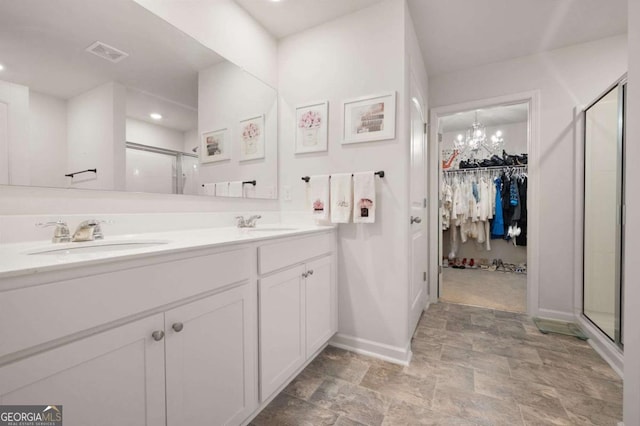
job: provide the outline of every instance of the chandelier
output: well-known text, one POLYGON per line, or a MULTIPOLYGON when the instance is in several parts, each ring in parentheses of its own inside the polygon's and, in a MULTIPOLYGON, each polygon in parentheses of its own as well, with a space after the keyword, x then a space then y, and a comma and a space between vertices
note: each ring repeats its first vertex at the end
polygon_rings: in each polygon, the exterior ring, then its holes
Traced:
POLYGON ((483 158, 489 158, 494 155, 501 155, 504 148, 504 140, 502 136, 502 132, 499 130, 489 138, 487 134, 485 126, 478 121, 478 112, 475 110, 475 118, 470 128, 467 130, 465 135, 459 133, 454 141, 454 147, 462 160, 479 160, 483 158))

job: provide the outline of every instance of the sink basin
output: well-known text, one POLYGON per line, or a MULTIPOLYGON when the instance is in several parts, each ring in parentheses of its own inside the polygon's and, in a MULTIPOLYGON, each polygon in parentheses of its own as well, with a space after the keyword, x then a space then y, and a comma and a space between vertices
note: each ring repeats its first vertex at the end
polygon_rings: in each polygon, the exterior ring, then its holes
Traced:
POLYGON ((80 254, 103 253, 153 247, 169 243, 168 240, 101 240, 99 241, 76 243, 65 243, 41 247, 27 251, 26 254, 31 255, 67 255, 80 254))
POLYGON ((300 228, 286 227, 257 227, 255 228, 240 228, 246 230, 249 232, 264 232, 293 231, 297 230, 300 228))

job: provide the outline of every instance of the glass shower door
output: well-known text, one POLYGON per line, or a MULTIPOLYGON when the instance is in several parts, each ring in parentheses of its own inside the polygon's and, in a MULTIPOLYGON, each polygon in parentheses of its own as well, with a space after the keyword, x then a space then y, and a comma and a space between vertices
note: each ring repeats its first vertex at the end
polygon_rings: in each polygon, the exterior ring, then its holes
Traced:
POLYGON ((621 302, 622 286, 621 277, 622 255, 623 188, 624 84, 620 83, 589 107, 585 112, 585 164, 584 175, 585 179, 584 218, 584 261, 583 312, 585 316, 614 342, 621 344, 621 302))

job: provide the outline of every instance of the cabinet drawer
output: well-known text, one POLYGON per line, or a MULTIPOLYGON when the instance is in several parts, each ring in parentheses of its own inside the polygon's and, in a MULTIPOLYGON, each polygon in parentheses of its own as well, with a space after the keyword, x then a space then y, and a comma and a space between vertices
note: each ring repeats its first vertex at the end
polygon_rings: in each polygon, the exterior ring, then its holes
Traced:
POLYGON ((156 308, 224 286, 249 279, 252 259, 251 250, 247 248, 129 269, 57 282, 0 293, 0 357, 152 309, 156 308))
POLYGON ((320 235, 307 237, 283 242, 268 244, 259 247, 258 251, 259 273, 264 274, 293 265, 303 262, 306 260, 332 252, 334 248, 334 242, 335 238, 334 233, 327 233, 320 235))

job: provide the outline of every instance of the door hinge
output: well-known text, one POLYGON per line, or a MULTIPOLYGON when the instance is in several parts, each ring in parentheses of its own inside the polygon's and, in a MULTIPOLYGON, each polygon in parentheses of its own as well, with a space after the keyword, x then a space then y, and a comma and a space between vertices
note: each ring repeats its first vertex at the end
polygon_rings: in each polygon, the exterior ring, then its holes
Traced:
POLYGON ((424 134, 427 134, 428 130, 428 128, 429 124, 425 122, 424 125, 424 134))
POLYGON ((427 280, 427 273, 425 272, 423 272, 423 281, 426 282, 427 280))
POLYGON ((438 142, 441 143, 442 143, 443 139, 443 137, 442 133, 438 133, 438 142))
POLYGON ((427 206, 427 200, 425 197, 423 200, 423 207, 426 208, 427 206))
POLYGON ((442 265, 439 265, 439 274, 442 274, 443 270, 442 265))

